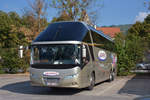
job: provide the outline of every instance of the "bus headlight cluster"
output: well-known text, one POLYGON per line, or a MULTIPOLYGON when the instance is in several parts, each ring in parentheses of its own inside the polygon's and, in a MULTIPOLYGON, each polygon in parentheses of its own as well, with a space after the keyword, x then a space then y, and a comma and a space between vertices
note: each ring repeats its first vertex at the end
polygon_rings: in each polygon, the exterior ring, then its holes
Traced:
POLYGON ((65 75, 64 79, 69 79, 77 77, 77 74, 72 75, 66 76, 65 75))

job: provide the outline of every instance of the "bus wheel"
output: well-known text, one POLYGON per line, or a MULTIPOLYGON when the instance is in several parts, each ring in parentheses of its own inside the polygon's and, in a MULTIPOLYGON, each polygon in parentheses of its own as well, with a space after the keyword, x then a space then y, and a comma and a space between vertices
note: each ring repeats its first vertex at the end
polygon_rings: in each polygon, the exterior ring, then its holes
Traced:
POLYGON ((109 82, 113 81, 115 76, 115 72, 114 71, 110 71, 109 78, 109 82))
POLYGON ((88 90, 93 90, 93 89, 95 85, 95 77, 93 72, 90 77, 90 87, 89 85, 88 90))

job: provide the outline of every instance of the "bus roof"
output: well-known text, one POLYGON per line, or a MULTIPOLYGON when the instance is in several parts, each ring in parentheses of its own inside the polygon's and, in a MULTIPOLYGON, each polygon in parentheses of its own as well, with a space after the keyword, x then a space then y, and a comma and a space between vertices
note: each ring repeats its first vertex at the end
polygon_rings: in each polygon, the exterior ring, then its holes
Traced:
POLYGON ((111 39, 112 38, 108 36, 103 33, 104 32, 98 31, 94 28, 88 25, 83 22, 55 22, 57 23, 53 23, 48 26, 43 32, 41 32, 33 42, 51 41, 80 41, 82 42, 86 35, 89 31, 93 31, 100 35, 101 36, 112 42, 114 41, 111 39))

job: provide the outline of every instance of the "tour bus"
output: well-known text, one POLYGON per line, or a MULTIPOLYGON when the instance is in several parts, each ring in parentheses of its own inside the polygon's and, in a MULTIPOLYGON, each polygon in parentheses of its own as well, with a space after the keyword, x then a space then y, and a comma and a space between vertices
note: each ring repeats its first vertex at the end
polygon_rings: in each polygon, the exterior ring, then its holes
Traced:
POLYGON ((83 22, 57 22, 49 25, 44 31, 40 33, 37 37, 31 44, 31 54, 30 75, 31 85, 34 86, 60 87, 75 88, 87 88, 90 90, 92 90, 95 84, 106 80, 113 81, 116 74, 116 70, 117 56, 113 51, 113 46, 114 44, 112 39, 108 36, 97 30, 91 26, 88 25, 83 22))

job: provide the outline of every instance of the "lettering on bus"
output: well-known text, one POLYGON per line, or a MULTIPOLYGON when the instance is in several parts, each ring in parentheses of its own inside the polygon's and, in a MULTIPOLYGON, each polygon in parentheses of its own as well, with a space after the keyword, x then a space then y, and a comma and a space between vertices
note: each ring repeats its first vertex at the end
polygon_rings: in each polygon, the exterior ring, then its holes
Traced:
POLYGON ((100 50, 98 53, 98 59, 101 61, 105 61, 107 57, 107 55, 105 51, 104 50, 100 50))
POLYGON ((115 54, 111 54, 112 62, 112 67, 115 67, 116 65, 117 60, 117 56, 115 54))
POLYGON ((44 72, 43 75, 48 76, 52 76, 59 75, 59 73, 57 72, 44 72))

